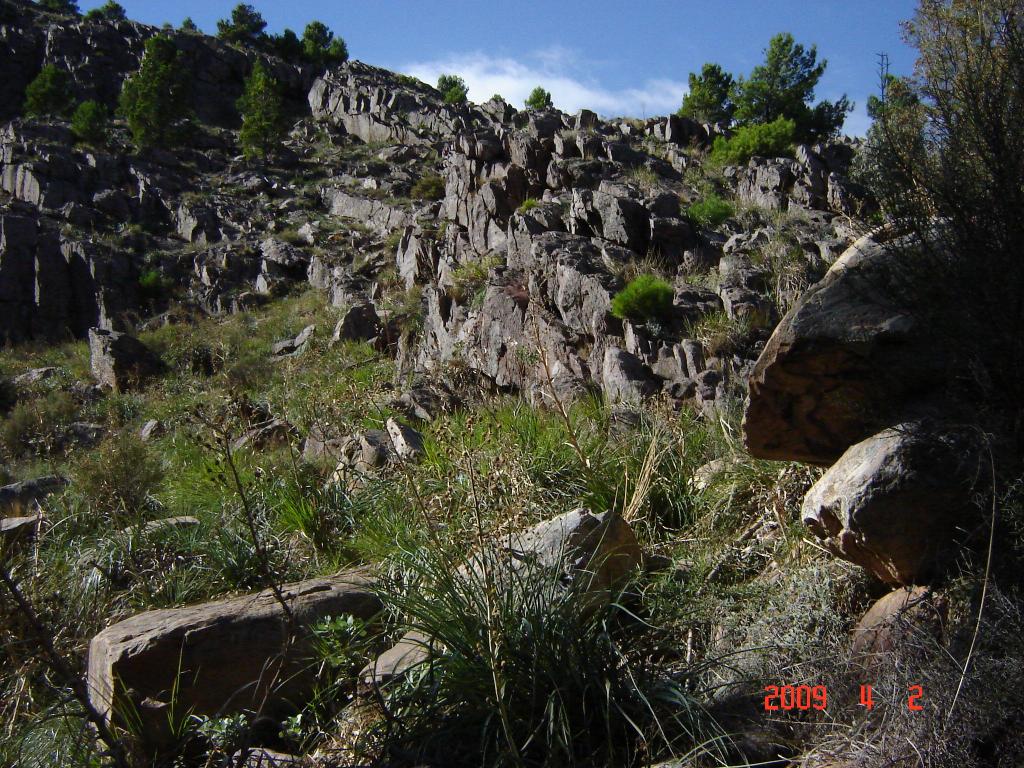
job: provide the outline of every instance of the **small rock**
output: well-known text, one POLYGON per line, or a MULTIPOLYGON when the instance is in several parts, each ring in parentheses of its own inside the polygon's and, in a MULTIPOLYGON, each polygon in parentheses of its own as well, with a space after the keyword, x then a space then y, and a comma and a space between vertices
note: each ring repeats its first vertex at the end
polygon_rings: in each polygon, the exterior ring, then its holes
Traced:
POLYGON ((423 455, 423 437, 419 432, 390 418, 386 422, 387 430, 392 442, 396 454, 403 460, 415 460, 423 455))
POLYGON ((316 324, 311 324, 303 329, 298 335, 293 338, 283 340, 276 343, 272 346, 272 354, 278 357, 293 356, 297 356, 304 352, 307 344, 315 332, 316 328, 316 324))
POLYGON ((875 657, 894 651, 910 642, 920 642, 924 638, 940 639, 948 616, 948 602, 942 595, 932 592, 928 587, 898 588, 876 601, 861 619, 851 633, 851 654, 855 660, 870 666, 875 657))
POLYGON ((50 378, 58 372, 59 368, 51 366, 32 369, 14 378, 13 381, 16 386, 24 387, 50 378))
POLYGON ((63 489, 68 483, 67 479, 59 476, 44 476, 37 478, 7 485, 0 488, 0 512, 4 512, 17 514, 36 509, 46 497, 63 489))
POLYGON ((381 332, 382 325, 379 317, 373 305, 368 302, 356 304, 350 307, 336 325, 332 339, 332 343, 343 341, 369 341, 376 338, 381 332))
POLYGON ((250 429, 234 441, 231 449, 236 451, 244 448, 248 448, 254 451, 259 451, 286 445, 292 438, 297 436, 297 431, 291 424, 284 420, 276 418, 250 429))
POLYGON ((0 555, 12 548, 25 544, 35 538, 39 529, 46 517, 40 512, 35 515, 4 518, 0 519, 0 555))
POLYGON ((200 525, 200 520, 192 516, 177 516, 151 521, 126 528, 121 533, 132 537, 137 536, 145 537, 171 530, 192 528, 200 525))
POLYGON ((161 435, 164 431, 163 423, 158 420, 152 419, 146 422, 140 430, 139 437, 143 442, 147 442, 161 435))

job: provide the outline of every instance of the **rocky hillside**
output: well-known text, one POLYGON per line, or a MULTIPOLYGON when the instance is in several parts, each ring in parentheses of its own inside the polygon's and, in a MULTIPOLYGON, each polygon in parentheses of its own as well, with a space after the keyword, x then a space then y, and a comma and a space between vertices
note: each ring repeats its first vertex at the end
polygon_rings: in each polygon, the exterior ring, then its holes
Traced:
MULTIPOLYGON (((325 69, 190 32, 48 13, 26 0, 0 0, 0 333, 4 340, 2 536, 6 670, 0 673, 6 741, 0 762, 22 765, 801 765, 1012 765, 1024 752, 1010 725, 1020 713, 1020 601, 978 576, 992 487, 981 483, 1005 445, 964 427, 963 410, 941 386, 951 359, 920 318, 937 293, 895 290, 927 279, 893 266, 899 234, 851 174, 862 142, 843 139, 729 166, 711 159, 712 142, 730 131, 676 116, 640 120, 517 108, 501 100, 452 105, 431 85, 354 60, 325 69), (47 64, 68 72, 73 101, 95 100, 113 109, 149 38, 168 34, 190 79, 190 134, 180 147, 137 150, 120 120, 104 142, 79 142, 66 120, 24 116, 25 88, 47 64), (280 84, 290 129, 282 146, 263 162, 243 155, 236 102, 257 62, 280 84), (778 707, 765 698, 765 686, 781 688, 778 707), (879 708, 861 706, 869 683, 879 708)), ((1009 533, 1006 564, 1021 555, 1009 533)))

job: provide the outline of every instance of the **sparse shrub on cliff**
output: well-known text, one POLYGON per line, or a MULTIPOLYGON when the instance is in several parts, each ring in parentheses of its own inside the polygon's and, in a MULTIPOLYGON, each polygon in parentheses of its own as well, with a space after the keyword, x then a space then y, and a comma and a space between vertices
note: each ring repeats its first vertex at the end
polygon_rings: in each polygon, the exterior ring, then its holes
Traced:
POLYGON ((520 214, 525 214, 539 205, 539 201, 535 198, 528 198, 523 201, 523 203, 518 207, 517 212, 520 214))
POLYGON ((109 127, 109 117, 106 107, 98 102, 90 100, 80 104, 73 114, 71 121, 71 130, 79 140, 91 144, 98 145, 104 143, 107 139, 109 127))
POLYGON ((724 165, 739 165, 745 163, 753 156, 772 157, 788 156, 792 151, 796 126, 793 120, 781 116, 772 122, 764 124, 755 124, 738 128, 732 137, 728 139, 720 136, 715 139, 710 157, 712 162, 724 165))
POLYGON ((31 83, 27 86, 24 108, 26 114, 31 117, 60 116, 66 115, 70 111, 71 103, 70 78, 68 72, 51 64, 45 66, 31 83))
POLYGON ((631 281, 613 297, 611 304, 612 314, 617 317, 636 321, 663 320, 672 312, 673 290, 668 282, 653 275, 640 275, 631 281))
POLYGON ((435 173, 429 172, 423 175, 413 186, 410 193, 413 199, 434 201, 443 199, 445 195, 445 186, 444 181, 441 176, 435 173))
POLYGON ((709 193, 698 201, 690 205, 686 211, 687 218, 694 224, 701 227, 716 227, 724 222, 734 214, 734 209, 732 205, 714 193, 709 193))

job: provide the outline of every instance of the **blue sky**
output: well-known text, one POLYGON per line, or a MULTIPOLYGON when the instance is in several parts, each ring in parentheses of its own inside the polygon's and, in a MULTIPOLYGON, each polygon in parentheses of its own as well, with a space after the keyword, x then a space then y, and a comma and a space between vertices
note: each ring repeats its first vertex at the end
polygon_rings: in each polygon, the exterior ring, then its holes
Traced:
MULTIPOLYGON (((814 44, 829 63, 816 97, 833 99, 845 93, 856 103, 856 111, 847 119, 846 132, 861 135, 869 125, 864 109, 867 96, 878 91, 877 54, 888 53, 894 74, 910 73, 914 53, 901 41, 899 23, 913 14, 914 0, 721 0, 717 2, 682 0, 563 0, 499 2, 460 0, 354 0, 344 3, 316 0, 252 2, 263 15, 272 33, 289 26, 300 33, 307 21, 319 18, 345 39, 353 58, 413 75, 432 83, 442 71, 460 74, 468 81, 470 98, 479 102, 498 92, 517 106, 538 83, 551 91, 556 106, 570 112, 586 106, 604 115, 652 116, 675 111, 686 91, 687 74, 712 60, 736 74, 747 74, 763 57, 763 50, 774 32, 790 31, 799 43, 814 44)), ((206 32, 214 32, 216 20, 227 16, 237 0, 180 0, 172 6, 164 0, 120 0, 132 18, 152 24, 179 23, 188 15, 206 32)), ((79 2, 83 10, 102 4, 102 0, 79 2)))

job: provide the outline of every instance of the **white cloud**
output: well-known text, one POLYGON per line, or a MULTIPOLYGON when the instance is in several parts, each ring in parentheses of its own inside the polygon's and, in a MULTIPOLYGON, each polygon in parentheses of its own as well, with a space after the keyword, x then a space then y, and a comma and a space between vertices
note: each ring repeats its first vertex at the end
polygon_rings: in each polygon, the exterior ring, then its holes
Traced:
POLYGON ((457 74, 466 81, 471 101, 482 102, 497 93, 519 108, 533 88, 540 85, 551 92, 555 107, 571 113, 585 107, 605 116, 632 116, 641 117, 666 114, 677 110, 688 87, 685 82, 666 79, 649 80, 640 87, 616 90, 604 87, 581 72, 583 65, 570 50, 558 47, 529 53, 521 58, 495 57, 481 52, 455 53, 429 61, 408 63, 398 69, 433 85, 441 73, 457 74))

